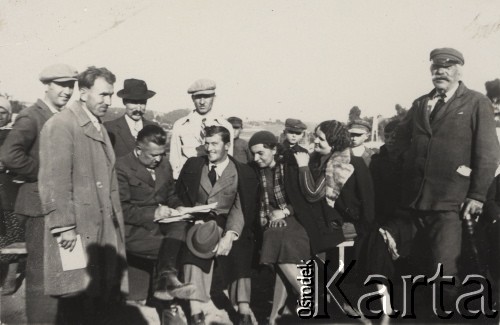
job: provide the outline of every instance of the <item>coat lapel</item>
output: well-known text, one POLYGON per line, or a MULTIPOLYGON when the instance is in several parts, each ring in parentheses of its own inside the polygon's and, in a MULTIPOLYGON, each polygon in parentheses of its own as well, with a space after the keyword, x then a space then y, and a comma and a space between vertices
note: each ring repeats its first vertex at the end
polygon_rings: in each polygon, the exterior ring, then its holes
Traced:
POLYGON ((54 115, 54 114, 44 102, 40 99, 38 99, 36 103, 36 104, 40 109, 41 113, 44 117, 47 120, 54 115))
POLYGON ((431 97, 430 93, 422 102, 420 109, 420 117, 422 122, 421 125, 423 125, 426 131, 430 134, 432 134, 432 129, 431 127, 429 117, 430 119, 430 113, 428 108, 428 104, 429 100, 431 97))
POLYGON ((95 140, 106 144, 103 134, 107 130, 101 125, 101 133, 95 128, 90 119, 82 106, 81 102, 75 102, 70 108, 76 116, 79 126, 82 127, 83 131, 85 135, 95 140))
POLYGON ((125 119, 125 115, 123 115, 119 120, 117 124, 118 132, 119 136, 121 137, 123 141, 126 145, 128 150, 131 151, 134 149, 135 144, 135 140, 125 119))
MULTIPOLYGON (((214 185, 211 191, 210 192, 209 197, 215 196, 217 194, 222 190, 229 186, 229 185, 234 184, 237 180, 236 181, 237 176, 237 172, 234 163, 230 162, 226 168, 225 169, 221 176, 214 185)), ((206 178, 207 178, 208 181, 208 175, 206 178)))
POLYGON ((209 180, 208 175, 208 166, 209 165, 205 164, 200 168, 202 168, 200 182, 200 186, 207 194, 211 192, 212 190, 212 186, 209 180))
POLYGON ((463 95, 465 86, 461 81, 459 85, 459 86, 454 94, 446 103, 437 113, 433 122, 433 126, 437 124, 445 117, 461 108, 460 101, 461 96, 463 95))

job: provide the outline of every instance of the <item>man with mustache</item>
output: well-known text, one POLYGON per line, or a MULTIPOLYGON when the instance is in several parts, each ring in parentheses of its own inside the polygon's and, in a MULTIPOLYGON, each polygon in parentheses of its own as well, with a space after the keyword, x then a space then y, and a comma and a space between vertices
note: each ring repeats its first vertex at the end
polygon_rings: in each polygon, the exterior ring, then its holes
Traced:
POLYGON ((174 178, 176 181, 184 164, 188 158, 193 157, 202 156, 206 154, 204 146, 205 142, 205 127, 210 126, 221 126, 229 130, 231 136, 231 140, 228 153, 233 156, 234 130, 231 124, 225 119, 213 113, 212 108, 215 98, 215 92, 216 86, 215 81, 208 79, 199 79, 189 87, 187 92, 191 95, 195 108, 190 114, 176 121, 173 126, 170 147, 170 155, 169 159, 172 166, 174 178))
POLYGON ((38 179, 40 139, 39 135, 44 124, 54 115, 59 114, 72 96, 77 75, 77 70, 67 64, 55 64, 47 67, 40 73, 39 78, 45 89, 45 96, 33 105, 21 111, 17 117, 15 122, 1 149, 0 160, 12 173, 17 175, 17 179, 22 182, 16 200, 14 211, 21 220, 25 222, 26 249, 28 253, 26 271, 26 307, 28 323, 53 323, 57 308, 57 301, 48 296, 44 296, 43 284, 43 271, 44 267, 43 254, 44 218, 38 190, 38 179))
POLYGON ((156 123, 142 118, 145 113, 148 100, 156 94, 154 91, 149 90, 145 81, 137 79, 126 79, 124 82, 124 88, 117 92, 117 96, 122 98, 125 109, 125 114, 120 118, 104 123, 112 143, 117 158, 121 157, 133 151, 136 145, 137 134, 144 126, 153 124, 157 125, 156 123))
MULTIPOLYGON (((430 53, 432 81, 435 87, 431 92, 416 99, 408 113, 396 130, 395 146, 404 152, 404 158, 402 178, 402 205, 410 209, 413 215, 419 241, 414 241, 413 257, 418 255, 426 260, 419 260, 417 265, 427 265, 426 275, 434 275, 440 262, 443 266, 444 276, 457 276, 457 261, 461 252, 462 238, 462 218, 468 219, 481 213, 488 188, 492 181, 499 161, 500 151, 495 129, 492 105, 488 98, 478 92, 468 89, 462 81, 462 69, 465 61, 461 52, 452 48, 437 48, 430 53)), ((458 287, 451 285, 444 285, 444 307, 454 306, 458 287)), ((444 309, 450 311, 455 307, 444 309)))

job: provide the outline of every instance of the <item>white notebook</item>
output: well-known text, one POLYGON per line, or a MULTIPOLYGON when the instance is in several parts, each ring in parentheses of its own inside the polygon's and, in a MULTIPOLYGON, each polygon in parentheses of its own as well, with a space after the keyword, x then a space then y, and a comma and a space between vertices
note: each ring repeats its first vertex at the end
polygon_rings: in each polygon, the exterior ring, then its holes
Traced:
MULTIPOLYGON (((65 249, 59 246, 59 250, 61 258, 62 266, 63 271, 66 271, 86 268, 87 262, 83 247, 83 243, 82 242, 81 237, 78 233, 75 246, 73 250, 65 249)), ((58 235, 57 240, 58 244, 61 240, 61 237, 58 235)))

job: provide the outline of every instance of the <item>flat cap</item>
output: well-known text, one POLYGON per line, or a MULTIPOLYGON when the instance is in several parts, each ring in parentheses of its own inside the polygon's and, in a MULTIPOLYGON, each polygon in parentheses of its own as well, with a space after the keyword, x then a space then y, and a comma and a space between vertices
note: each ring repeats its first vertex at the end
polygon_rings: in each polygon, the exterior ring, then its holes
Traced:
POLYGON ((55 81, 59 82, 70 81, 76 81, 77 79, 78 71, 74 68, 68 65, 64 64, 54 64, 43 69, 39 76, 39 80, 42 82, 46 82, 55 81))
POLYGON ((486 96, 492 100, 493 98, 500 97, 500 79, 497 78, 497 79, 491 81, 487 81, 485 84, 486 90, 486 96))
POLYGON ((434 64, 444 66, 450 66, 456 64, 463 65, 465 61, 462 53, 455 49, 451 48, 438 48, 431 51, 430 55, 430 59, 434 64))
POLYGON ((237 117, 230 117, 226 120, 234 127, 232 128, 241 128, 243 126, 242 121, 243 120, 237 117))
POLYGON ((353 133, 366 133, 371 132, 371 127, 370 123, 364 120, 358 119, 356 119, 348 124, 348 132, 353 133))
POLYGON ((196 81, 188 88, 187 92, 192 95, 206 94, 207 95, 213 94, 215 93, 216 85, 215 81, 208 79, 200 79, 196 81))
POLYGON ((249 148, 250 148, 255 145, 260 144, 269 144, 274 145, 278 143, 277 138, 274 134, 268 131, 259 131, 254 134, 253 134, 248 143, 249 148))
POLYGON ((0 108, 4 108, 6 110, 10 113, 12 112, 12 109, 10 101, 6 98, 2 96, 0 96, 0 108))
POLYGON ((298 132, 302 132, 307 129, 307 126, 301 121, 302 120, 289 118, 290 119, 286 119, 285 124, 285 129, 291 131, 298 132))

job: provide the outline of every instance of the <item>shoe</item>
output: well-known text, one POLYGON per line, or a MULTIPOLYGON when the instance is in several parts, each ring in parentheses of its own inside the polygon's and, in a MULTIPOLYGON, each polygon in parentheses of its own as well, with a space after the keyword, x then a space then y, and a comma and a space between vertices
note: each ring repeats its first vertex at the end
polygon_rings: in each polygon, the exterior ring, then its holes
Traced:
POLYGON ((200 313, 192 315, 191 314, 190 321, 190 325, 205 325, 205 316, 202 311, 200 313))
POLYGON ((253 322, 250 314, 239 314, 239 318, 238 325, 253 325, 253 322))
POLYGON ((154 297, 161 300, 173 300, 174 298, 183 299, 188 299, 192 297, 196 290, 196 288, 193 284, 189 283, 184 283, 180 282, 174 272, 169 272, 161 275, 156 289, 154 293, 154 297))

